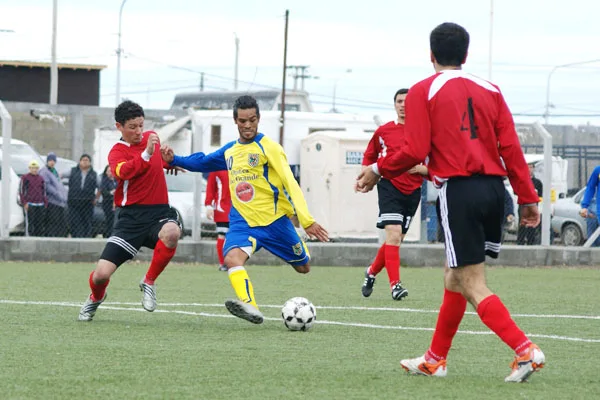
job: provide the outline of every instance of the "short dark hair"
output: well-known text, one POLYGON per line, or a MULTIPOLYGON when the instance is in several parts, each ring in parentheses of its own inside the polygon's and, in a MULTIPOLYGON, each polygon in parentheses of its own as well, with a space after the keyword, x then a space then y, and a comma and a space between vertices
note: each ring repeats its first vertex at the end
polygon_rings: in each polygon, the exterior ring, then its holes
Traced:
POLYGON ((430 33, 430 48, 437 63, 442 66, 461 66, 464 62, 466 58, 469 45, 469 34, 466 29, 459 25, 454 23, 447 22, 439 25, 430 33))
POLYGON ((124 101, 115 108, 114 117, 115 115, 115 121, 123 125, 129 120, 134 119, 140 117, 145 117, 144 111, 142 107, 138 104, 129 100, 124 101))
POLYGON ((255 108, 257 116, 260 116, 259 106, 255 98, 248 95, 244 95, 237 98, 234 103, 233 108, 233 116, 236 120, 238 116, 238 109, 250 109, 255 108))
POLYGON ((398 89, 394 96, 394 104, 396 101, 397 96, 403 94, 407 94, 409 89, 405 88, 398 89))
POLYGON ((85 153, 83 154, 82 154, 79 161, 80 161, 84 158, 88 158, 91 163, 92 159, 90 155, 86 153, 85 153))

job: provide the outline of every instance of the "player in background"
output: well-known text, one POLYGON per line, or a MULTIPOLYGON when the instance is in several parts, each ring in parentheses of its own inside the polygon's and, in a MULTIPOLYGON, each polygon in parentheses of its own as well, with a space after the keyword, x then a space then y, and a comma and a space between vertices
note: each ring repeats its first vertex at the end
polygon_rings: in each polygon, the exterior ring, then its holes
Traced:
POLYGON ((228 185, 228 175, 227 171, 217 171, 209 174, 207 181, 205 205, 206 207, 207 218, 214 220, 216 224, 217 238, 216 246, 219 263, 219 271, 228 271, 224 261, 223 248, 225 240, 229 227, 229 214, 231 207, 231 197, 228 185))
POLYGON ((328 241, 328 233, 310 214, 302 192, 290 169, 285 152, 280 145, 258 131, 260 112, 256 99, 250 96, 240 96, 234 103, 233 118, 239 132, 239 139, 210 154, 196 153, 186 157, 176 156, 171 148, 163 146, 161 150, 164 160, 172 165, 196 172, 207 172, 228 170, 229 185, 232 201, 230 216, 230 228, 227 234, 224 249, 225 258, 229 279, 238 299, 226 301, 225 305, 233 315, 257 324, 262 323, 264 318, 257 305, 252 284, 244 265, 253 253, 263 247, 289 264, 298 272, 304 274, 310 271, 310 257, 307 247, 298 234, 289 218, 296 214, 302 227, 309 236, 324 241, 328 241))
POLYGON ((496 258, 499 254, 503 219, 504 186, 501 178, 507 175, 518 197, 522 218, 521 223, 530 226, 539 225, 538 196, 532 184, 510 112, 498 87, 485 80, 463 72, 462 67, 466 60, 470 36, 463 27, 453 23, 442 23, 430 33, 431 59, 436 73, 410 88, 406 101, 406 144, 401 151, 379 160, 359 175, 358 188, 362 191, 370 191, 381 175, 390 178, 397 176, 429 157, 428 167, 430 178, 441 188, 436 208, 445 234, 446 265, 444 278, 445 290, 430 348, 421 357, 401 360, 402 367, 412 374, 443 377, 447 375, 446 358, 467 306, 467 302, 472 304, 483 323, 504 341, 516 353, 511 373, 505 378, 505 382, 523 382, 533 373, 544 366, 545 356, 538 346, 534 345, 513 320, 499 297, 491 292, 486 283, 484 265, 486 255, 496 258))
POLYGON ((143 132, 144 118, 144 110, 137 104, 130 101, 123 101, 115 110, 116 127, 122 134, 121 140, 113 146, 108 155, 109 166, 117 180, 117 186, 114 196, 114 201, 117 208, 116 223, 97 264, 96 269, 90 274, 89 281, 91 292, 79 313, 79 320, 91 322, 100 304, 106 299, 106 289, 112 276, 120 265, 134 257, 142 245, 155 250, 148 270, 138 286, 143 293, 142 302, 144 309, 151 312, 156 309, 156 296, 155 281, 174 255, 181 232, 176 213, 168 204, 168 195, 164 167, 171 168, 161 159, 159 138, 154 131, 143 132))
MULTIPOLYGON (((427 168, 423 165, 417 165, 409 171, 390 180, 383 178, 377 183, 379 214, 376 228, 385 229, 385 242, 379 249, 373 262, 365 272, 365 278, 361 289, 363 297, 369 297, 372 293, 376 277, 385 266, 391 290, 391 295, 394 300, 401 300, 408 295, 408 291, 402 284, 400 277, 400 245, 404 238, 420 202, 423 179, 422 175, 427 175, 427 168)), ((405 100, 409 89, 399 89, 394 96, 394 105, 397 115, 397 119, 380 126, 375 132, 368 145, 363 158, 363 169, 368 168, 380 158, 388 156, 401 149, 404 142, 405 100)))

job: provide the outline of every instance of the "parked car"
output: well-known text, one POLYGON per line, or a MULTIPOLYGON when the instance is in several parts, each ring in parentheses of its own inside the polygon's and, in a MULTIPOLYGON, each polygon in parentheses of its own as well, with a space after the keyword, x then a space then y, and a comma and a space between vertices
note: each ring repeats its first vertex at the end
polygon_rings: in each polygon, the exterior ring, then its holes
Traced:
MULTIPOLYGON (((196 174, 192 173, 180 173, 176 175, 165 174, 166 178, 170 205, 176 210, 179 216, 179 220, 182 224, 183 228, 183 235, 191 235, 193 224, 193 218, 195 210, 194 199, 194 181, 196 174)), ((214 230, 214 223, 206 218, 206 209, 204 205, 206 194, 205 190, 207 181, 203 178, 203 188, 200 207, 201 213, 201 229, 210 231, 214 230)))
POLYGON ((579 246, 586 242, 588 236, 587 229, 587 224, 585 219, 578 214, 581 209, 581 203, 585 191, 585 187, 577 192, 574 196, 562 199, 558 199, 554 204, 554 209, 551 223, 552 231, 560 237, 562 243, 567 246, 579 246))
POLYGON ((10 170, 7 173, 2 170, 2 153, 0 150, 0 196, 2 196, 2 181, 10 176, 10 187, 8 199, 10 199, 10 212, 8 229, 10 234, 20 235, 24 233, 25 225, 24 215, 22 207, 19 204, 19 198, 18 194, 19 190, 20 179, 11 166, 10 170))
MULTIPOLYGON (((45 165, 45 160, 41 158, 37 151, 26 142, 16 139, 11 139, 11 165, 15 172, 20 177, 28 173, 29 171, 29 164, 32 160, 36 160, 41 166, 45 165)), ((0 152, 3 147, 3 139, 0 135, 0 152)))

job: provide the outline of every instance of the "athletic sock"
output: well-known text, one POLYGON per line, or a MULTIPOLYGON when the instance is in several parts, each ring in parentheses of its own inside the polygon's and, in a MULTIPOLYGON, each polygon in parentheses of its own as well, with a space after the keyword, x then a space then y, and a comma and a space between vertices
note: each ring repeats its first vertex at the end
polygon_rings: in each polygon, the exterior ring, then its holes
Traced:
POLYGON ((92 301, 96 302, 102 300, 104 297, 106 291, 106 287, 107 287, 110 281, 110 279, 109 279, 105 282, 101 284, 98 284, 94 283, 93 278, 95 271, 91 271, 89 278, 89 283, 91 290, 92 294, 91 295, 92 301))
POLYGON ((174 255, 177 247, 169 248, 161 241, 163 240, 158 240, 154 250, 152 259, 148 270, 145 276, 144 282, 150 285, 154 285, 154 282, 163 271, 167 265, 174 255))
POLYGON ((225 239, 222 237, 217 237, 216 247, 218 256, 219 264, 220 265, 224 265, 224 259, 223 250, 225 239))
POLYGON ((375 276, 384 268, 385 264, 385 252, 386 244, 384 243, 379 249, 377 254, 373 262, 369 268, 368 269, 368 273, 371 275, 375 276))
POLYGON ((399 246, 396 246, 387 244, 385 248, 385 267, 388 275, 390 286, 392 287, 400 281, 400 261, 399 246))
POLYGON ((254 297, 254 293, 252 284, 246 270, 243 266, 237 266, 232 268, 229 268, 228 273, 229 279, 234 290, 239 300, 245 303, 249 303, 258 309, 258 307, 254 297))
POLYGON ((452 341, 457 331, 466 310, 467 301, 460 292, 455 292, 445 289, 442 305, 441 305, 434 333, 431 344, 425 355, 427 362, 434 363, 446 359, 449 351, 451 347, 452 341))
POLYGON ((498 296, 492 294, 481 301, 477 308, 477 312, 483 323, 497 335, 503 341, 519 355, 521 355, 526 352, 531 342, 516 324, 511 317, 509 312, 498 296))

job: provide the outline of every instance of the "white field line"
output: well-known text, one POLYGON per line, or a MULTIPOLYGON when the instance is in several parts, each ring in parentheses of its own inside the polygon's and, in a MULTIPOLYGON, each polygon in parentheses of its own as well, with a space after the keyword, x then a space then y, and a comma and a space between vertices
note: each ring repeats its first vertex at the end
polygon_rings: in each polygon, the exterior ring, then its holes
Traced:
MULTIPOLYGON (((420 331, 432 331, 435 329, 428 327, 411 327, 382 325, 319 320, 315 322, 321 324, 378 329, 420 331)), ((0 300, 0 304, 33 305, 58 306, 69 307, 81 307, 82 303, 66 302, 34 301, 0 300)), ((101 307, 108 310, 146 312, 140 307, 139 303, 104 302, 101 307), (113 305, 134 305, 138 307, 116 307, 113 305)), ((577 342, 600 343, 600 339, 589 339, 556 335, 534 334, 526 333, 529 338, 541 338, 577 342)), ((183 315, 224 318, 236 318, 229 314, 218 314, 178 310, 167 310, 159 309, 154 311, 156 313, 170 313, 183 315)), ((193 306, 216 307, 223 307, 223 304, 179 303, 161 303, 161 306, 193 306)), ((481 331, 459 330, 458 333, 473 335, 492 335, 492 331, 481 331)), ((328 307, 320 306, 320 309, 376 309, 378 308, 356 307, 328 307)), ((265 320, 274 321, 280 321, 280 318, 265 317, 265 320)), ((267 308, 278 308, 281 306, 270 305, 268 306, 260 306, 267 308)), ((402 310, 400 309, 390 309, 391 310, 402 310)))

